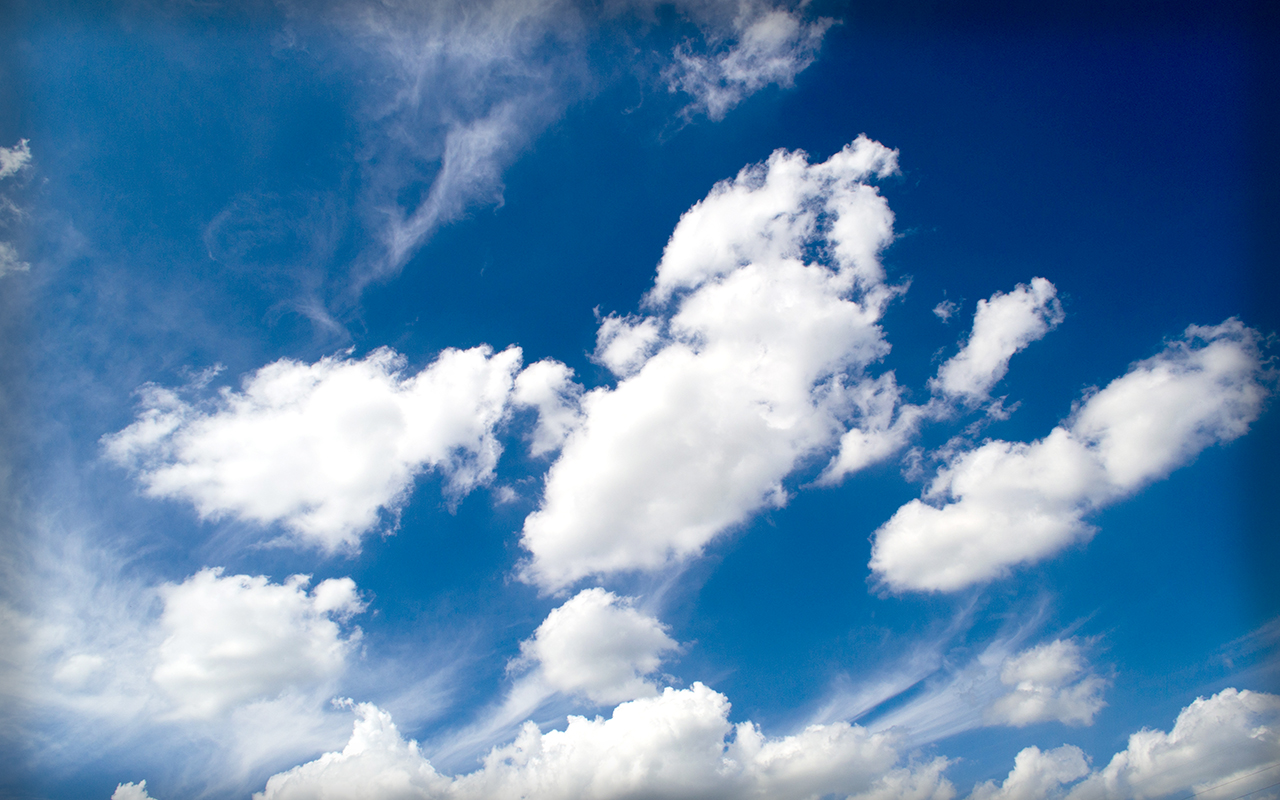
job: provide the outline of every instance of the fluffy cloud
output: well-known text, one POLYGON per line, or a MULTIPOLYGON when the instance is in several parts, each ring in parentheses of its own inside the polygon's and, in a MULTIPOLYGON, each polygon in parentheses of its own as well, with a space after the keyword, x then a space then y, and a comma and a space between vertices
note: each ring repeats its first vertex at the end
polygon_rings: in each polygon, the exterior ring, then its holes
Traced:
POLYGON ((515 404, 535 408, 539 417, 530 446, 530 453, 536 457, 558 449, 570 432, 579 422, 579 407, 581 386, 572 381, 573 371, 564 364, 551 360, 542 360, 527 367, 517 376, 512 400, 515 404))
POLYGON ((295 575, 282 584, 272 584, 263 576, 236 575, 223 577, 221 568, 202 570, 180 584, 161 587, 164 608, 160 623, 167 636, 159 647, 152 679, 176 706, 175 716, 207 718, 257 699, 271 699, 286 691, 327 686, 342 673, 359 634, 358 628, 345 638, 336 620, 343 620, 364 609, 351 578, 328 579, 307 593, 308 576, 295 575))
MULTIPOLYGON (((988 300, 979 300, 970 336, 960 352, 943 364, 931 385, 936 391, 971 404, 983 401, 992 387, 1006 375, 1010 358, 1031 343, 1040 339, 1062 321, 1063 313, 1056 295, 1056 288, 1047 279, 1036 277, 1027 285, 1020 284, 1010 293, 996 293, 988 300)), ((947 315, 938 314, 945 320, 947 315)))
POLYGON ((308 364, 282 359, 247 377, 241 391, 225 389, 206 406, 188 404, 176 392, 149 385, 142 390, 143 408, 134 424, 103 439, 107 457, 134 470, 149 496, 186 499, 204 517, 232 516, 262 524, 281 523, 294 535, 329 550, 357 546, 361 535, 378 525, 380 508, 393 514, 406 499, 416 474, 432 468, 446 477, 448 493, 458 497, 489 481, 501 450, 493 430, 504 419, 522 353, 515 347, 496 354, 486 346, 463 351, 449 349, 416 375, 404 376, 404 358, 384 347, 359 360, 336 356, 308 364))
POLYGON ((1015 564, 1040 560, 1091 536, 1094 529, 1083 520, 1087 513, 1123 498, 1186 463, 1207 446, 1241 437, 1260 412, 1270 383, 1259 350, 1257 333, 1233 319, 1214 327, 1189 326, 1183 338, 1170 342, 1159 355, 1135 364, 1128 373, 1086 399, 1069 420, 1038 441, 1028 444, 996 440, 954 456, 929 487, 925 500, 910 501, 876 532, 870 567, 893 590, 951 591, 1002 575, 1015 564))
POLYGON ((272 777, 254 800, 295 800, 330 797, 397 798, 473 798, 522 797, 531 800, 655 797, 699 799, 765 797, 775 800, 814 798, 831 794, 869 798, 951 798, 955 792, 941 775, 946 759, 902 767, 895 737, 844 724, 813 726, 794 736, 768 739, 750 722, 731 725, 727 699, 699 683, 685 690, 666 689, 661 695, 620 704, 608 719, 570 716, 566 730, 543 732, 528 722, 513 743, 493 749, 480 770, 451 779, 440 775, 424 757, 417 743, 403 739, 386 713, 369 704, 356 705, 357 719, 348 747, 272 777))
POLYGON ((1196 796, 1217 800, 1245 796, 1277 782, 1276 770, 1260 771, 1260 767, 1280 764, 1280 696, 1231 688, 1206 699, 1199 698, 1181 711, 1171 732, 1143 730, 1131 735, 1126 749, 1116 754, 1105 768, 1092 774, 1069 792, 1068 800, 1109 800, 1123 798, 1143 800, 1192 789, 1196 796))
POLYGON ((703 112, 712 120, 720 120, 746 97, 770 85, 790 87, 796 76, 813 62, 832 20, 824 18, 806 22, 799 13, 782 8, 762 7, 756 3, 742 2, 735 16, 730 42, 711 53, 698 53, 688 44, 677 49, 674 63, 666 72, 669 91, 689 94, 694 100, 685 110, 686 117, 703 112))
POLYGON ((659 621, 632 608, 629 600, 599 588, 586 589, 549 614, 530 640, 521 644, 524 660, 537 663, 540 676, 551 689, 570 694, 580 694, 601 705, 612 705, 623 701, 657 694, 656 686, 644 678, 657 670, 665 653, 677 649, 677 643, 669 637, 659 621))
POLYGON ((1091 725, 1096 714, 1105 705, 1101 696, 1107 684, 1106 680, 1090 672, 1080 645, 1076 641, 1058 639, 1024 651, 1007 660, 1000 673, 1000 681, 1012 691, 996 700, 988 709, 987 716, 990 722, 1020 727, 1042 721, 1053 720, 1076 725, 1091 725))
POLYGON ((1048 751, 1042 751, 1036 746, 1027 747, 1016 755, 1014 768, 1003 783, 997 787, 994 781, 988 781, 975 787, 969 800, 1044 800, 1044 798, 1060 796, 1060 787, 1087 775, 1090 771, 1086 756, 1078 747, 1065 745, 1048 751))
POLYGON ((722 182, 681 218, 667 246, 646 304, 657 311, 645 319, 609 317, 602 322, 600 358, 624 376, 614 388, 601 387, 582 396, 582 417, 548 474, 542 505, 525 520, 522 542, 532 555, 523 575, 554 590, 593 573, 660 567, 696 553, 715 536, 761 508, 786 502, 782 480, 801 463, 829 449, 859 417, 860 405, 878 408, 897 396, 892 381, 867 389, 865 369, 888 351, 877 322, 896 289, 885 284, 877 253, 892 237, 892 213, 867 179, 895 171, 896 153, 862 136, 824 163, 810 165, 803 153, 776 152, 766 163, 745 168, 735 179, 722 182), (823 253, 825 263, 804 260, 814 251, 823 253))
POLYGON ((146 792, 146 781, 142 780, 135 784, 131 782, 119 784, 111 796, 111 800, 155 800, 146 792))

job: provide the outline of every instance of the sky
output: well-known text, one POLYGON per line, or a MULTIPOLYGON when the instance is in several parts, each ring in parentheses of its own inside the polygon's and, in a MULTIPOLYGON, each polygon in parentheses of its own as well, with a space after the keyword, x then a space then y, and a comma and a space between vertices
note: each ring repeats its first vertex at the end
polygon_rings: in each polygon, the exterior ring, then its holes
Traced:
POLYGON ((0 18, 0 795, 17 798, 700 799, 1280 798, 1280 586, 1278 365, 1277 18, 1262 5, 843 3, 826 0, 571 0, 10 3, 0 18))

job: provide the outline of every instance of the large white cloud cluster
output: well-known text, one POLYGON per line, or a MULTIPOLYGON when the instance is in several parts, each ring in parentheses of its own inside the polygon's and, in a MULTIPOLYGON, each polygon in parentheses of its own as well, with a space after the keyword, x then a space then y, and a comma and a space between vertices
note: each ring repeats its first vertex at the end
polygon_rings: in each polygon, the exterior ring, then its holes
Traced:
POLYGON ((380 509, 394 513, 405 500, 416 475, 431 468, 442 474, 452 495, 459 496, 490 480, 501 451, 494 429, 506 417, 522 353, 515 347, 495 354, 488 346, 446 351, 417 374, 404 375, 404 358, 382 347, 359 360, 335 355, 310 364, 285 359, 268 365, 247 378, 240 392, 225 388, 210 405, 193 405, 171 390, 149 385, 142 393, 142 409, 133 425, 104 438, 105 453, 114 461, 132 468, 150 496, 186 499, 205 517, 233 516, 261 524, 280 523, 299 538, 329 550, 357 547, 361 536, 378 524, 380 509))
POLYGON ((765 164, 745 168, 734 180, 722 182, 681 218, 665 250, 648 303, 656 313, 642 318, 609 318, 602 322, 599 359, 619 374, 617 386, 597 388, 581 397, 581 418, 549 472, 541 507, 525 520, 522 542, 532 555, 524 576, 544 587, 556 590, 590 574, 659 568, 697 553, 713 538, 761 508, 786 502, 782 480, 806 460, 824 455, 858 416, 866 368, 888 351, 877 321, 896 289, 886 284, 877 254, 892 236, 892 213, 868 180, 896 170, 896 153, 863 137, 822 163, 810 165, 803 153, 776 152, 765 164), (822 261, 809 260, 814 247, 827 254, 822 261))
POLYGON ((1037 561, 1091 536, 1094 529, 1084 520, 1088 513, 1127 496, 1193 459, 1204 448, 1242 436, 1259 414, 1269 389, 1256 333, 1235 319, 1216 326, 1190 326, 1182 338, 1169 342, 1160 354, 1141 362, 1082 403, 1071 418, 1042 439, 1028 444, 996 440, 957 454, 939 472, 923 499, 906 503, 876 533, 870 566, 886 585, 895 590, 952 591, 1002 575, 1016 564, 1037 561))
POLYGON ((255 800, 301 800, 305 798, 366 798, 370 800, 428 798, 525 798, 529 800, 555 800, 653 797, 707 800, 750 797, 791 800, 832 795, 901 800, 954 797, 954 790, 941 773, 947 763, 944 758, 903 766, 895 737, 844 724, 813 726, 793 736, 766 739, 752 723, 730 724, 728 699, 699 683, 685 690, 666 689, 661 695, 620 704, 608 719, 570 716, 566 729, 543 733, 529 722, 513 743, 492 750, 480 770, 451 779, 435 771, 416 742, 404 740, 386 712, 366 703, 355 707, 358 718, 347 747, 273 777, 255 800))

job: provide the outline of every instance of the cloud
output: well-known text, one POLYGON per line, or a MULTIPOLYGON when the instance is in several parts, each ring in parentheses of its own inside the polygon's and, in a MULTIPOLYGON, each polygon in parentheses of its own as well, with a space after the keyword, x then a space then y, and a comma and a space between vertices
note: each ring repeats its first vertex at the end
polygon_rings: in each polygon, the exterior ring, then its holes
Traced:
POLYGON ((24 261, 22 261, 15 247, 8 242, 0 241, 0 277, 13 272, 24 272, 30 270, 30 264, 24 261))
POLYGON ((17 144, 10 148, 0 147, 0 179, 8 178, 13 176, 30 165, 32 158, 28 139, 21 139, 17 144))
POLYGON ((361 634, 357 627, 344 637, 337 623, 364 609, 351 578, 327 579, 307 593, 308 576, 294 575, 283 584, 271 584, 265 576, 236 575, 223 577, 221 568, 201 570, 180 584, 166 585, 159 590, 165 606, 159 623, 167 636, 160 645, 152 679, 175 705, 175 717, 209 718, 258 699, 272 699, 287 691, 330 685, 346 669, 347 659, 361 634))
POLYGON ((782 482, 798 465, 831 449, 873 395, 897 395, 891 379, 867 390, 865 369, 888 351, 877 321, 897 289, 886 285, 877 253, 892 237, 892 213, 868 180, 896 170, 896 153, 862 136, 825 162, 810 165, 803 153, 775 152, 767 163, 747 167, 734 179, 722 182, 681 218, 667 245, 646 305, 655 311, 644 319, 608 317, 601 322, 601 357, 624 376, 614 388, 600 387, 581 397, 582 418, 548 473, 542 504, 525 520, 522 542, 531 555, 522 576, 547 589, 560 589, 589 574, 660 568, 697 553, 716 536, 763 508, 787 502, 782 482), (805 262, 812 251, 824 254, 820 262, 805 262))
POLYGON ((1127 373, 1084 401, 1070 418, 1044 438, 1029 444, 995 440, 955 455, 938 474, 922 499, 909 502, 876 532, 870 567, 892 590, 951 591, 1004 575, 1015 564, 1039 561, 1076 542, 1087 540, 1094 531, 1083 519, 1090 512, 1124 498, 1193 459, 1204 448, 1242 436, 1261 411, 1271 380, 1260 355, 1258 333, 1233 319, 1212 327, 1193 326, 1156 356, 1133 365, 1127 373))
POLYGON ((495 354, 487 345, 467 350, 445 350, 434 362, 412 376, 404 375, 404 358, 384 347, 360 360, 333 355, 310 365, 286 359, 269 364, 246 378, 240 391, 225 388, 209 403, 190 405, 177 392, 151 385, 142 389, 142 409, 133 425, 103 438, 106 457, 133 470, 149 496, 187 499, 204 518, 231 516, 261 524, 280 523, 299 539, 332 550, 357 547, 361 536, 379 524, 379 509, 393 515, 406 500, 416 474, 432 468, 446 478, 448 495, 458 498, 490 480, 501 450, 494 429, 505 417, 522 353, 515 347, 495 354))
POLYGON ((522 659, 537 664, 539 677, 552 689, 569 694, 579 694, 600 705, 613 705, 623 701, 657 695, 657 686, 644 678, 657 670, 665 653, 675 650, 678 646, 657 619, 645 615, 631 607, 631 601, 599 588, 591 588, 583 591, 550 613, 531 638, 521 644, 522 659))
POLYGON ((705 53, 697 53, 692 43, 686 43, 674 52, 674 62, 665 72, 669 91, 688 93, 694 100, 683 110, 686 118, 701 112, 714 121, 720 120, 746 97, 770 85, 788 88, 793 85, 795 77, 815 61, 825 33, 833 21, 827 17, 805 22, 799 13, 782 8, 771 8, 754 3, 742 2, 735 17, 729 37, 732 41, 705 53))
POLYGON ((111 800, 155 800, 146 792, 146 781, 142 780, 135 784, 131 782, 118 784, 116 789, 111 796, 111 800))
POLYGON ((1086 756, 1079 748, 1071 745, 1065 745, 1045 752, 1034 746, 1026 748, 1017 754, 1014 768, 1003 783, 997 787, 994 781, 988 781, 975 787, 969 798, 973 800, 1041 800, 1045 798, 1061 796, 1060 787, 1087 775, 1090 771, 1086 756))
POLYGON ((901 766, 895 738, 843 723, 810 727, 793 736, 766 738, 750 721, 734 725, 728 722, 729 704, 725 697, 697 682, 687 690, 665 689, 662 694, 617 705, 608 719, 571 716, 565 729, 544 733, 528 722, 513 743, 492 749, 479 770, 450 779, 437 772, 424 757, 416 742, 403 740, 387 713, 367 703, 354 706, 357 718, 348 747, 270 778, 255 800, 298 800, 302 798, 359 796, 371 799, 523 797, 527 799, 665 797, 713 800, 717 798, 763 797, 784 800, 834 795, 873 798, 951 798, 955 792, 942 775, 946 759, 901 766))
POLYGON ((536 409, 538 420, 530 445, 530 455, 541 456, 559 449, 571 431, 579 424, 581 387, 572 381, 573 371, 562 363, 546 359, 526 367, 516 378, 512 399, 515 404, 536 409))
POLYGON ((1127 749, 1115 754, 1105 768, 1092 774, 1069 792, 1068 800, 1109 800, 1116 797, 1143 800, 1189 790, 1209 800, 1240 797, 1258 791, 1278 781, 1277 770, 1263 771, 1258 768, 1270 765, 1280 766, 1280 696, 1230 688, 1208 698, 1199 698, 1181 711, 1171 732, 1144 730, 1131 734, 1127 749))
MULTIPOLYGON (((969 339, 959 352, 940 367, 937 377, 931 383, 932 388, 944 395, 960 399, 971 405, 984 401, 991 389, 1007 372, 1009 361, 1014 354, 1041 338, 1065 318, 1054 285, 1044 278, 1036 277, 1029 286, 1021 283, 1013 292, 995 294, 988 300, 979 300, 969 339)), ((945 321, 949 318, 946 306, 940 305, 934 312, 945 321)))
POLYGON ((1081 647, 1076 641, 1057 639, 1022 652, 1006 661, 1000 673, 1000 682, 1013 689, 989 706, 987 715, 990 722, 1020 727, 1049 720, 1075 725, 1091 725, 1096 714, 1105 704, 1100 696, 1107 685, 1106 680, 1090 672, 1081 647))

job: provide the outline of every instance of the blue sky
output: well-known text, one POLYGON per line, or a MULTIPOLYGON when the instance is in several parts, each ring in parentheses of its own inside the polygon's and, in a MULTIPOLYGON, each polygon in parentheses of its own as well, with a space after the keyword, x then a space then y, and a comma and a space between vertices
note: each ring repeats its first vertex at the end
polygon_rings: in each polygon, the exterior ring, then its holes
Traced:
POLYGON ((3 767, 2 794, 25 798, 595 797, 957 798, 1275 797, 1280 779, 1280 549, 1269 498, 1279 482, 1275 358, 1275 19, 1258 9, 1187 6, 1060 9, 780 2, 491 3, 11 4, 0 36, 0 295, 3 299, 3 767))

